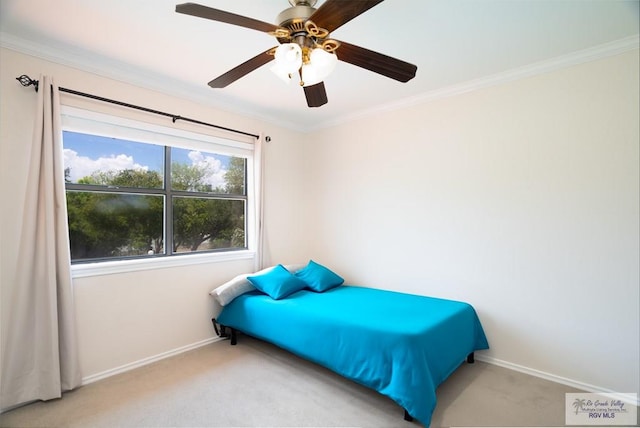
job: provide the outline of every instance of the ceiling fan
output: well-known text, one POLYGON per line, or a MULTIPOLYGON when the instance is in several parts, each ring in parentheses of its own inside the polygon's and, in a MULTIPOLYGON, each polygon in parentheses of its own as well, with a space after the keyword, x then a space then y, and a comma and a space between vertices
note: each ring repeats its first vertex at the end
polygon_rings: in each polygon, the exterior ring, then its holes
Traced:
POLYGON ((287 81, 299 78, 309 107, 320 107, 328 102, 323 79, 334 69, 337 59, 405 83, 414 77, 417 70, 415 65, 351 44, 330 38, 330 33, 349 21, 382 2, 384 0, 327 0, 318 8, 313 8, 318 0, 288 0, 291 6, 280 13, 277 18, 278 25, 272 24, 224 11, 193 3, 176 4, 176 12, 243 27, 263 32, 275 37, 280 45, 261 53, 207 83, 211 88, 223 88, 269 62, 275 60, 272 70, 275 74, 287 81))

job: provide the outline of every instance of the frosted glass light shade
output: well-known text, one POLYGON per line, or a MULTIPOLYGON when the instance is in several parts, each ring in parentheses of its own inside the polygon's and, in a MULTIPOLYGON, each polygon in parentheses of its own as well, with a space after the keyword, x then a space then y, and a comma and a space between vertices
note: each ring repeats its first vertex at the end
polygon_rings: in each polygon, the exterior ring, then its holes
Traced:
POLYGON ((289 74, 292 74, 298 71, 302 65, 302 51, 299 45, 295 43, 288 43, 279 45, 275 52, 275 61, 279 70, 283 70, 289 74))
POLYGON ((278 63, 274 61, 275 63, 270 69, 272 72, 287 84, 291 82, 293 74, 288 72, 287 70, 278 63))
POLYGON ((302 82, 303 86, 310 86, 318 83, 322 81, 322 78, 319 76, 317 68, 310 63, 302 65, 302 82))
POLYGON ((333 71, 337 63, 337 59, 336 55, 325 51, 317 47, 310 52, 309 63, 302 66, 302 79, 305 87, 319 83, 333 71))
POLYGON ((319 71, 323 78, 329 75, 335 68, 338 60, 336 55, 328 52, 320 48, 316 48, 311 51, 310 57, 310 61, 314 66, 318 67, 319 71))

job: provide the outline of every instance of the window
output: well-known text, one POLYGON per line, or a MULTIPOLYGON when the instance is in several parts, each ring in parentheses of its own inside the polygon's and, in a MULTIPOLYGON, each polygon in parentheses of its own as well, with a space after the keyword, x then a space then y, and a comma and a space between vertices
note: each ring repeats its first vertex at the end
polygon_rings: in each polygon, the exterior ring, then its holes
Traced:
POLYGON ((250 249, 251 191, 252 144, 126 120, 66 107, 63 114, 63 150, 70 244, 72 263, 154 258, 195 253, 227 252, 250 249))

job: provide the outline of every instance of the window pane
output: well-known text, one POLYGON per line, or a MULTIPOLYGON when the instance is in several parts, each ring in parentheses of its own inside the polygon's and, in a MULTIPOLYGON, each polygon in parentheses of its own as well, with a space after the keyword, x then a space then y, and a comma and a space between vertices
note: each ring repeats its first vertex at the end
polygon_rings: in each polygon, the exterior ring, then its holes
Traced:
POLYGON ((84 184, 107 185, 123 187, 152 188, 163 188, 164 154, 164 146, 149 144, 74 132, 64 131, 63 138, 65 177, 65 181, 69 183, 84 184))
POLYGON ((245 159, 241 157, 235 157, 189 149, 171 148, 171 185, 174 190, 198 192, 212 192, 222 194, 228 194, 245 195, 245 159))
POLYGON ((177 253, 218 249, 237 249, 246 248, 245 239, 245 202, 240 200, 186 197, 173 197, 173 251, 177 253))
POLYGON ((77 260, 112 257, 122 257, 148 255, 152 250, 155 254, 163 252, 163 234, 164 196, 138 195, 120 193, 67 191, 68 216, 71 253, 72 260, 77 260))

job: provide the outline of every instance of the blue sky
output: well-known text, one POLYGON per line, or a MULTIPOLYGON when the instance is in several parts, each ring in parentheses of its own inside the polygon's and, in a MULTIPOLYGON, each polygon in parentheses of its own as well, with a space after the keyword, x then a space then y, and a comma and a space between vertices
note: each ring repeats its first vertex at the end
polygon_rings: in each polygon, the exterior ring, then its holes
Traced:
MULTIPOLYGON (((164 146, 152 144, 141 143, 107 137, 64 131, 63 136, 63 143, 65 168, 70 168, 72 181, 76 181, 98 170, 106 171, 111 170, 134 169, 155 170, 162 174, 164 157, 164 146)), ((224 183, 224 176, 230 157, 195 150, 172 148, 172 162, 185 163, 191 165, 205 165, 211 172, 207 180, 214 186, 224 183)))

